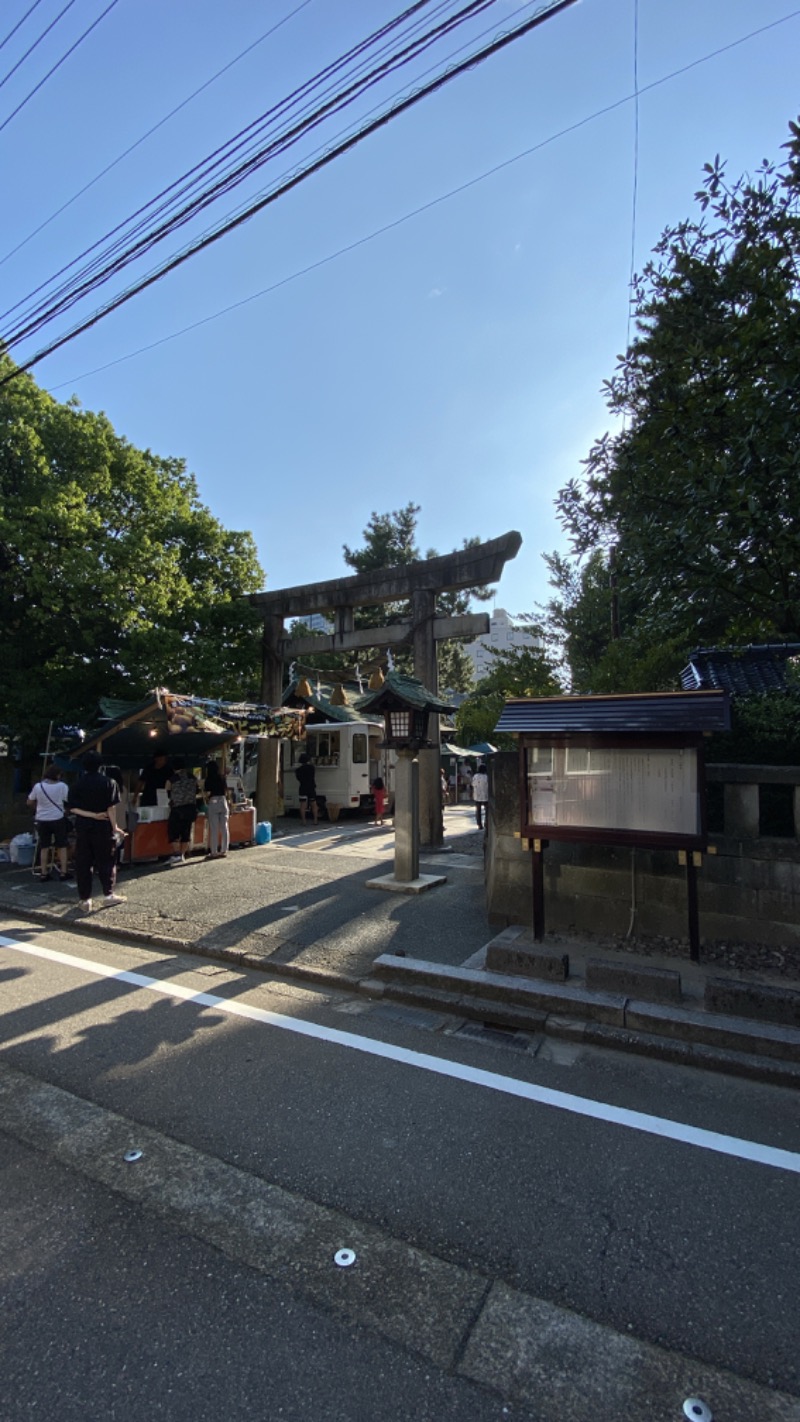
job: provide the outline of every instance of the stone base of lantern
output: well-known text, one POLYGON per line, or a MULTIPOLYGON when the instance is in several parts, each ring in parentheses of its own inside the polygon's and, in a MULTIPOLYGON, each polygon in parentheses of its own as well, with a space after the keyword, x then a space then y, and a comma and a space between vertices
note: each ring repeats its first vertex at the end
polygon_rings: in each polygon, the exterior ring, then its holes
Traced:
POLYGON ((447 882, 447 877, 442 875, 421 875, 411 880, 399 880, 391 873, 366 882, 366 887, 400 894, 417 895, 447 882))

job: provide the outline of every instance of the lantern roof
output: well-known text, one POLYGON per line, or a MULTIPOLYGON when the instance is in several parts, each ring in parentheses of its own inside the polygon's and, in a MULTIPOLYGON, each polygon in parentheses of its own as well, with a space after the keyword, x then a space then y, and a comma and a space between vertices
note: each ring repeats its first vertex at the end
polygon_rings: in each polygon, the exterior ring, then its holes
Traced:
POLYGON ((394 670, 388 673, 384 685, 374 693, 366 696, 358 702, 360 714, 399 707, 407 707, 433 713, 449 714, 455 711, 455 707, 441 700, 423 685, 421 681, 394 670))

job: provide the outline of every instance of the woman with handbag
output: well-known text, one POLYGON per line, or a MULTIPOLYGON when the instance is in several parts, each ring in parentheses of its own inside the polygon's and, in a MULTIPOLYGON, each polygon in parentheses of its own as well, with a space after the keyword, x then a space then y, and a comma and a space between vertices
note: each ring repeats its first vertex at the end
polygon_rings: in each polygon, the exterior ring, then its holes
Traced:
POLYGON ((61 771, 52 763, 45 771, 42 780, 34 785, 28 798, 28 805, 35 806, 35 829, 39 840, 40 856, 40 878, 45 881, 51 877, 51 852, 53 865, 57 854, 59 863, 58 878, 63 882, 67 877, 67 847, 68 825, 64 807, 69 793, 67 785, 61 780, 61 771))

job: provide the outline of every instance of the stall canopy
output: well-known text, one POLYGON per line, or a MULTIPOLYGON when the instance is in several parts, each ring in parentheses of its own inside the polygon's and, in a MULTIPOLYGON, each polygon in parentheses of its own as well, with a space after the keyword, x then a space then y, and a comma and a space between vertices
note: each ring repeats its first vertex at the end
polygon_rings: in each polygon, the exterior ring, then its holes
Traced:
POLYGON ((230 703, 189 696, 177 696, 160 687, 139 703, 110 700, 101 700, 97 725, 79 746, 71 750, 70 759, 76 760, 89 749, 99 750, 107 764, 117 764, 123 769, 140 769, 153 755, 186 756, 196 764, 242 736, 273 737, 301 740, 305 734, 305 712, 281 707, 276 709, 249 703, 230 703))

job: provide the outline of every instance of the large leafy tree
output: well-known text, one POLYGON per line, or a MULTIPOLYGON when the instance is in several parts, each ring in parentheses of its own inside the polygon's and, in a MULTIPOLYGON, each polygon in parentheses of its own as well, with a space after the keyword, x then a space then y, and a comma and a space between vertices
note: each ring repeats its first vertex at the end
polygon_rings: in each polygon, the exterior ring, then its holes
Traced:
MULTIPOLYGON (((438 556, 436 549, 429 549, 423 556, 416 542, 416 532, 420 506, 410 502, 401 509, 381 514, 373 512, 362 534, 364 541, 361 547, 354 549, 345 544, 343 551, 346 564, 357 573, 411 564, 423 557, 430 558, 438 556)), ((473 682, 472 663, 460 643, 454 640, 438 644, 437 654, 440 688, 466 692, 473 682)), ((358 609, 354 620, 357 627, 385 626, 408 620, 410 606, 406 601, 358 609)), ((443 616, 454 616, 468 611, 472 597, 485 601, 491 594, 488 588, 476 587, 465 591, 439 593, 436 611, 443 616)), ((413 671, 411 650, 402 648, 393 652, 396 665, 404 671, 413 671)), ((463 541, 464 548, 479 543, 480 539, 476 537, 463 541)), ((374 655, 380 654, 376 647, 374 655)))
MULTIPOLYGON (((257 689, 258 617, 243 596, 262 585, 262 576, 251 535, 226 531, 198 499, 196 483, 182 462, 139 450, 117 434, 106 417, 82 410, 76 402, 60 403, 41 390, 30 376, 17 374, 0 388, 0 723, 29 746, 38 746, 47 724, 81 724, 102 695, 137 697, 159 683, 175 690, 239 696, 257 689)), ((9 357, 0 356, 0 379, 15 372, 9 357)))
POLYGON ((459 745, 468 746, 487 741, 501 747, 512 748, 516 745, 513 737, 504 735, 497 736, 495 728, 507 700, 514 697, 550 696, 563 694, 563 688, 558 679, 556 668, 546 650, 526 647, 507 652, 494 653, 495 662, 487 676, 481 679, 456 712, 456 735, 459 745))
MULTIPOLYGON (((572 480, 561 492, 557 506, 577 557, 601 552, 616 565, 622 648, 609 641, 589 675, 597 690, 614 662, 643 690, 659 676, 642 662, 669 645, 673 662, 697 643, 800 638, 800 127, 792 123, 787 162, 778 166, 765 160, 754 176, 729 181, 720 159, 706 165, 697 217, 666 231, 636 283, 636 336, 606 389, 610 409, 625 420, 618 434, 605 434, 590 451, 583 481, 572 480)), ((598 606, 587 583, 573 589, 572 610, 583 614, 580 642, 590 640, 598 606)))

